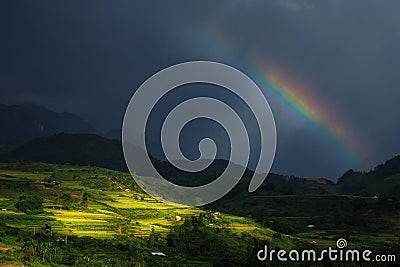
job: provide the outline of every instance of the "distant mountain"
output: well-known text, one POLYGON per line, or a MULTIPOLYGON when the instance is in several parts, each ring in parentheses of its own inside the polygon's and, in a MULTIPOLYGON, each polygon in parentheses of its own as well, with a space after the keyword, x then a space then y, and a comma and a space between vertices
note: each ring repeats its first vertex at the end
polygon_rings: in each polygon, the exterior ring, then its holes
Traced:
POLYGON ((20 145, 13 149, 0 154, 0 161, 36 161, 50 163, 68 163, 78 165, 87 165, 103 167, 118 170, 127 170, 122 152, 122 148, 119 141, 107 139, 93 134, 66 134, 62 133, 48 137, 35 139, 26 144, 20 145))
POLYGON ((68 133, 96 133, 97 131, 87 122, 78 116, 70 113, 64 112, 60 113, 52 111, 40 106, 27 104, 28 105, 4 105, 0 104, 0 123, 1 127, 0 136, 0 142, 9 143, 23 143, 38 137, 44 137, 63 132, 68 133))
POLYGON ((121 141, 122 139, 122 129, 114 129, 112 130, 111 130, 102 135, 103 136, 110 139, 113 139, 121 141))
POLYGON ((14 149, 18 146, 16 145, 5 143, 0 142, 0 154, 5 153, 14 149))

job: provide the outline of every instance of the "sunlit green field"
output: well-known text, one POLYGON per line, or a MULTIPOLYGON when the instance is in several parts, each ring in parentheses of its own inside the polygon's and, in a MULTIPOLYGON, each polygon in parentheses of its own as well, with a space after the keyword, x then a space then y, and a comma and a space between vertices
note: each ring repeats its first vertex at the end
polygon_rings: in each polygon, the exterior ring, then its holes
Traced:
MULTIPOLYGON (((0 163, 0 245, 1 253, 0 262, 24 262, 28 260, 17 257, 30 254, 22 249, 27 239, 40 239, 43 234, 59 247, 69 240, 69 252, 62 254, 66 262, 70 252, 74 254, 75 259, 84 260, 77 266, 84 266, 94 252, 99 262, 108 259, 121 260, 118 254, 118 246, 130 244, 131 250, 140 253, 149 253, 145 248, 158 249, 151 243, 157 235, 161 239, 162 247, 166 248, 166 244, 169 236, 194 218, 200 218, 209 233, 225 233, 223 239, 229 244, 245 244, 251 240, 257 240, 258 247, 266 244, 274 248, 290 249, 302 246, 323 249, 336 246, 337 239, 344 236, 349 240, 349 248, 374 247, 378 248, 391 247, 397 242, 400 229, 400 216, 379 206, 376 199, 362 197, 341 195, 302 195, 256 196, 246 202, 237 197, 229 206, 241 210, 242 217, 215 210, 170 204, 148 196, 136 185, 133 178, 127 173, 94 167, 84 167, 35 163, 18 163, 12 164, 0 163), (36 213, 22 212, 17 209, 18 203, 25 198, 35 199, 40 196, 42 209, 36 213), (334 225, 336 216, 351 222, 357 217, 362 226, 346 227, 334 225), (339 204, 342 212, 330 217, 325 216, 339 204), (99 242, 111 243, 117 247, 96 246, 99 242), (372 208, 358 213, 357 207, 361 205, 372 208), (74 251, 74 243, 83 247, 83 251, 74 251), (306 227, 311 223, 317 226, 312 228, 306 227), (255 221, 256 217, 264 219, 255 221)), ((188 266, 196 266, 198 258, 190 258, 188 266)), ((42 260, 36 256, 34 266, 41 266, 42 260)), ((211 259, 202 258, 197 267, 211 259)), ((198 242, 207 237, 200 232, 198 242)), ((137 260, 145 254, 138 254, 133 256, 137 260)), ((121 256, 126 257, 129 253, 121 251, 121 256)), ((246 252, 254 257, 254 251, 246 252)))
MULTIPOLYGON (((86 236, 97 238, 112 238, 117 235, 136 236, 148 236, 153 229, 163 235, 167 234, 172 227, 181 224, 186 218, 206 212, 197 208, 178 205, 167 204, 152 198, 138 191, 127 192, 117 187, 104 189, 84 186, 84 180, 95 175, 101 179, 109 180, 112 186, 114 181, 114 176, 126 174, 98 168, 43 164, 46 171, 34 170, 25 171, 0 169, 0 181, 7 184, 16 184, 19 190, 13 190, 9 187, 0 191, 0 208, 5 210, 0 213, 0 217, 4 218, 7 225, 33 233, 40 230, 47 222, 52 228, 52 234, 63 236, 67 235, 86 236), (44 214, 28 216, 16 210, 14 206, 19 196, 26 194, 35 194, 42 195, 44 199, 44 214), (58 201, 62 194, 69 194, 75 202, 73 207, 63 208, 58 201), (83 191, 91 195, 85 206, 81 206, 79 202, 83 191), (61 181, 61 186, 51 186, 47 185, 47 179, 61 181)), ((262 227, 253 221, 242 217, 219 213, 213 216, 208 226, 216 228, 221 227, 228 228, 235 232, 252 232, 262 238, 267 238, 273 233, 270 229, 262 227)), ((6 166, 1 162, 0 168, 6 166)))

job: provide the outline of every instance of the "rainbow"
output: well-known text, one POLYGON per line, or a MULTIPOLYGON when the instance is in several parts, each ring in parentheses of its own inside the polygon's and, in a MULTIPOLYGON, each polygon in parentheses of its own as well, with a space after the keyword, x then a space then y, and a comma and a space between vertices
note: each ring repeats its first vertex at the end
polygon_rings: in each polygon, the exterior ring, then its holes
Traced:
POLYGON ((334 113, 327 103, 311 95, 309 90, 304 86, 297 82, 293 82, 294 79, 289 78, 289 76, 281 71, 276 71, 271 68, 263 67, 259 63, 259 67, 254 73, 258 82, 259 80, 264 87, 285 107, 293 111, 297 116, 301 117, 314 127, 318 129, 320 133, 328 137, 334 141, 333 146, 334 149, 340 149, 346 152, 350 157, 358 162, 365 168, 369 168, 376 161, 370 156, 374 155, 368 149, 370 145, 364 144, 362 137, 354 131, 350 125, 346 120, 334 113))
MULTIPOLYGON (((299 118, 301 118, 314 127, 323 135, 329 137, 332 141, 332 149, 339 149, 352 159, 359 163, 362 168, 367 169, 374 165, 376 161, 373 157, 371 146, 363 138, 360 133, 356 133, 350 123, 346 122, 346 119, 335 114, 329 106, 326 101, 311 95, 311 90, 307 87, 298 82, 294 82, 293 78, 276 67, 267 66, 260 58, 255 56, 248 58, 247 62, 238 62, 240 66, 245 66, 246 71, 250 70, 249 77, 255 80, 265 94, 270 95, 281 104, 284 108, 289 110, 299 118)), ((210 27, 193 33, 197 35, 192 37, 203 46, 209 48, 220 56, 232 59, 237 57, 234 52, 237 47, 213 28, 210 27)))

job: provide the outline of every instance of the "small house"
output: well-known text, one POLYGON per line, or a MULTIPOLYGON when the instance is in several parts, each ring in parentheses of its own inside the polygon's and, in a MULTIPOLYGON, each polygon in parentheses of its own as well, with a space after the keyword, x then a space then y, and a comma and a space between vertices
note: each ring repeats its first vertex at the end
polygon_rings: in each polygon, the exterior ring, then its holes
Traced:
POLYGON ((167 256, 162 252, 150 252, 152 256, 165 256, 163 257, 167 256))

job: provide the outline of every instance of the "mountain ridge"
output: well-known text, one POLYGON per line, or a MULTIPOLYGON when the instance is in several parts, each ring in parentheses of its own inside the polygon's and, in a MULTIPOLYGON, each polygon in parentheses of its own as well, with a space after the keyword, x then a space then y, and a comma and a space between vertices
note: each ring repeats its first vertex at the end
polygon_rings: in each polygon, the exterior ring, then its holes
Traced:
POLYGON ((39 137, 46 137, 54 134, 63 132, 68 133, 98 133, 98 131, 89 123, 77 115, 67 112, 56 112, 41 106, 32 104, 10 105, 0 104, 0 123, 2 126, 2 131, 0 131, 0 142, 19 144, 29 142, 29 141, 39 137))

